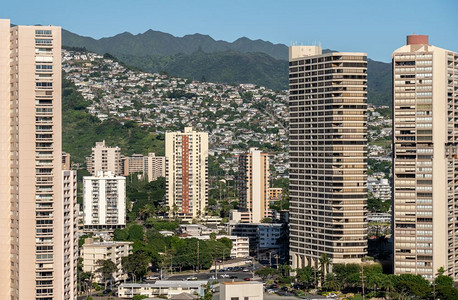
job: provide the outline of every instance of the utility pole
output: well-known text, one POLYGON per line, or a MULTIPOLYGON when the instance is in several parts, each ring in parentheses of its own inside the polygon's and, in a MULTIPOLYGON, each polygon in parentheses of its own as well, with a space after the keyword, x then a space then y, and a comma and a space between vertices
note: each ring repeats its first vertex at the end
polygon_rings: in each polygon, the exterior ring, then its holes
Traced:
POLYGON ((269 252, 269 264, 271 268, 272 266, 272 252, 269 252))
POLYGON ((363 263, 364 259, 362 259, 361 264, 361 274, 362 290, 362 299, 365 300, 364 287, 364 272, 363 263))
POLYGON ((199 248, 199 240, 197 240, 197 272, 199 272, 200 267, 200 263, 199 248))
POLYGON ((317 295, 317 263, 315 259, 314 277, 315 275, 315 295, 317 295))

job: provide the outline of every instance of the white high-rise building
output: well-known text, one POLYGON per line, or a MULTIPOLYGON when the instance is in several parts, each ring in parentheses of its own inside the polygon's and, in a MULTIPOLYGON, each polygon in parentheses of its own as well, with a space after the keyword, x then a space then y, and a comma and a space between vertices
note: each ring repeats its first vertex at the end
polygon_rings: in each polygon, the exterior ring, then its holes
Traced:
POLYGON ((426 35, 412 35, 407 37, 407 43, 393 52, 393 121, 394 144, 393 151, 393 200, 394 260, 394 274, 419 274, 432 281, 439 268, 443 267, 446 274, 458 281, 458 158, 458 53, 430 45, 426 35))
POLYGON ((64 213, 71 211, 73 199, 65 198, 63 186, 62 166, 61 75, 61 28, 53 26, 17 26, 11 27, 10 20, 0 20, 0 200, 0 240, 0 294, 2 299, 14 300, 21 299, 76 299, 73 262, 75 258, 72 246, 64 243, 71 242, 73 224, 63 223, 74 221, 64 213))
POLYGON ((126 178, 121 176, 115 176, 110 172, 100 172, 95 176, 87 176, 83 177, 83 200, 84 222, 84 229, 89 231, 92 230, 112 230, 125 227, 126 223, 126 178))
POLYGON ((170 210, 170 214, 183 218, 194 218, 199 217, 205 213, 205 208, 207 203, 208 183, 208 133, 193 131, 191 127, 186 127, 183 132, 166 132, 166 139, 165 151, 166 161, 166 180, 167 186, 166 199, 170 210))
MULTIPOLYGON (((63 182, 63 207, 64 205, 63 214, 63 219, 64 233, 63 237, 64 247, 64 254, 61 258, 63 261, 64 271, 64 280, 68 280, 68 282, 65 286, 64 295, 74 295, 76 298, 77 292, 77 271, 78 249, 78 234, 77 230, 78 220, 77 185, 77 171, 73 170, 62 170, 63 182)), ((68 297, 64 299, 73 299, 73 297, 66 296, 68 297)))
POLYGON ((317 267, 319 258, 325 254, 336 263, 360 262, 367 253, 367 188, 366 184, 367 178, 367 118, 366 114, 367 106, 367 57, 365 53, 342 53, 338 52, 322 53, 321 47, 315 46, 290 46, 289 81, 290 91, 289 102, 290 118, 289 122, 290 144, 290 255, 293 268, 308 266, 317 267))

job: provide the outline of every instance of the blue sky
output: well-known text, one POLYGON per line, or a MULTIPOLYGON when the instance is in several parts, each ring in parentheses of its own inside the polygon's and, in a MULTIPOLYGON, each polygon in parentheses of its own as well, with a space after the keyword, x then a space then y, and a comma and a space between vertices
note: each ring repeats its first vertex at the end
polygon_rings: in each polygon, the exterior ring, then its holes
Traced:
POLYGON ((207 34, 218 40, 232 41, 243 36, 253 39, 261 39, 289 45, 293 42, 305 45, 319 42, 323 47, 343 51, 367 52, 370 58, 389 62, 392 51, 405 43, 405 35, 414 33, 430 35, 430 44, 458 52, 458 0, 452 0, 396 0, 329 0, 325 1, 311 0, 184 0, 64 0, 28 1, 16 0, 3 2, 0 14, 0 18, 9 18, 12 23, 21 25, 48 24, 58 25, 77 34, 98 38, 110 36, 126 31, 136 34, 150 29, 162 31, 178 36, 195 33, 207 34))

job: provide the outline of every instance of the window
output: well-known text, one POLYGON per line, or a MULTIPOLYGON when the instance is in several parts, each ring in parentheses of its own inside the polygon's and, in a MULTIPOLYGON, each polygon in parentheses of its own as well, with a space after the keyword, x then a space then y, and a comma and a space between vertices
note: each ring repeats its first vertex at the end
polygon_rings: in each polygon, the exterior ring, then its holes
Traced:
POLYGON ((239 300, 239 298, 237 297, 231 297, 231 300, 239 300))

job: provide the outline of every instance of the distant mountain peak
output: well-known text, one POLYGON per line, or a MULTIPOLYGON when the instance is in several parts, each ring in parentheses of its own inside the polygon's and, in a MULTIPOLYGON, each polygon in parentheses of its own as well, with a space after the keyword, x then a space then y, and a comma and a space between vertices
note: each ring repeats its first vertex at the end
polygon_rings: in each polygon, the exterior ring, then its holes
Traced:
MULTIPOLYGON (((142 33, 134 35, 128 32, 97 40, 89 37, 85 37, 63 30, 62 37, 63 46, 83 48, 102 54, 109 53, 131 65, 144 70, 157 72, 165 71, 172 75, 191 78, 199 80, 204 76, 208 81, 223 82, 255 83, 276 89, 286 89, 288 80, 288 47, 283 44, 276 44, 260 39, 253 40, 244 36, 232 42, 217 40, 208 35, 197 33, 177 37, 170 34, 150 29, 142 33)), ((391 88, 391 68, 390 64, 368 60, 368 75, 371 79, 368 83, 369 102, 376 103, 389 104, 391 88)), ((331 51, 327 49, 323 49, 324 54, 331 51)))

